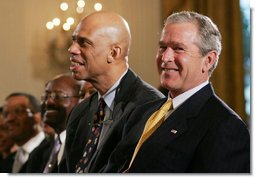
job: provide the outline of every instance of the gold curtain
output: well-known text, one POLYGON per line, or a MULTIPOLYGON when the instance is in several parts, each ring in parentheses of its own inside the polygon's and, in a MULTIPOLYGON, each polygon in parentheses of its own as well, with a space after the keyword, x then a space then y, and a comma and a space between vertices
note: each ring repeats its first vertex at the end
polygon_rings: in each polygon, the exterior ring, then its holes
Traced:
POLYGON ((195 11, 208 16, 216 23, 222 35, 222 52, 220 56, 218 65, 211 78, 211 81, 217 94, 235 111, 240 115, 245 122, 249 121, 248 120, 245 111, 244 86, 244 56, 243 52, 242 31, 241 13, 240 10, 239 0, 231 0, 233 1, 225 0, 161 0, 162 16, 162 23, 166 17, 172 13, 184 10, 188 10, 195 11))

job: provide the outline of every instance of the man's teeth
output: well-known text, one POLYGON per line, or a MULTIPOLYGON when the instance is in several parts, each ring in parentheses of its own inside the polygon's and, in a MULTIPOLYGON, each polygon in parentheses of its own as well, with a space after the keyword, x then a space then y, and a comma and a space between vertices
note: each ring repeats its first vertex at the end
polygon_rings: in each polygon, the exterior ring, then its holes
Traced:
POLYGON ((163 71, 167 72, 170 71, 177 71, 177 69, 171 69, 163 68, 163 71))
POLYGON ((82 64, 75 62, 71 62, 72 65, 76 66, 80 66, 82 64))

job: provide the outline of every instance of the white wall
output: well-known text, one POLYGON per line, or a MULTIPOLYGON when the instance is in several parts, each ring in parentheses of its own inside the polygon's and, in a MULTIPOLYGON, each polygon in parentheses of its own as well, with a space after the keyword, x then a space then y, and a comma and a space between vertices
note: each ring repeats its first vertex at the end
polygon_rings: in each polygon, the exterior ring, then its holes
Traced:
MULTIPOLYGON (((54 67, 54 63, 49 58, 46 49, 51 38, 56 37, 56 33, 46 30, 45 25, 46 22, 56 16, 61 16, 61 11, 57 8, 60 1, 52 0, 10 0, 6 1, 0 1, 0 21, 1 25, 0 34, 1 43, 0 50, 0 105, 9 93, 19 91, 30 92, 39 98, 43 91, 45 82, 55 75, 63 71, 68 71, 68 67, 54 67)), ((160 12, 160 1, 154 0, 99 0, 104 6, 104 10, 112 10, 121 14, 129 22, 132 35, 132 44, 129 62, 131 68, 145 80, 156 87, 159 85, 156 67, 155 58, 161 25, 160 12)), ((91 12, 90 8, 95 1, 91 0, 87 0, 86 9, 87 13, 91 12)), ((67 34, 65 36, 68 40, 71 36, 67 34)), ((72 2, 75 0, 66 0, 66 2, 72 2)))

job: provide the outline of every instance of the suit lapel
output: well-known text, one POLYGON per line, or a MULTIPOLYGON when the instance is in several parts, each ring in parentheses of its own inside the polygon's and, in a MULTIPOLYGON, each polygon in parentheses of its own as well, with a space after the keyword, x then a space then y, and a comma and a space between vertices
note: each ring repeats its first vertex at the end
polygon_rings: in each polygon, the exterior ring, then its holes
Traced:
POLYGON ((93 116, 96 111, 98 100, 97 101, 98 95, 97 93, 96 93, 78 105, 78 107, 76 111, 77 115, 72 116, 74 119, 68 123, 69 125, 69 132, 66 138, 69 139, 75 139, 72 141, 67 141, 66 139, 66 143, 72 143, 72 145, 65 145, 66 148, 71 147, 72 149, 69 148, 68 150, 73 150, 68 154, 66 154, 66 160, 70 162, 68 165, 69 165, 68 170, 73 170, 74 167, 81 157, 83 153, 83 150, 88 138, 89 131, 91 128, 91 124, 93 117, 93 116), (75 128, 75 130, 71 130, 71 129, 75 128))
POLYGON ((114 131, 115 126, 116 127, 119 127, 119 122, 122 122, 123 115, 126 113, 130 113, 130 110, 134 108, 134 103, 129 103, 129 101, 135 91, 134 91, 136 87, 138 79, 136 75, 132 70, 128 69, 127 73, 126 74, 122 79, 117 89, 114 101, 114 107, 112 115, 113 122, 108 131, 104 139, 100 145, 100 146, 95 152, 91 160, 89 167, 90 167, 91 163, 92 165, 95 158, 96 158, 99 153, 98 149, 99 150, 103 150, 104 149, 100 149, 105 146, 106 140, 108 140, 110 138, 114 131))
POLYGON ((129 103, 130 99, 135 91, 134 90, 136 87, 137 81, 137 77, 129 68, 128 71, 124 77, 122 79, 117 89, 114 101, 114 107, 112 115, 113 122, 109 129, 107 134, 104 140, 107 140, 109 136, 110 136, 113 129, 121 119, 125 113, 129 113, 132 108, 134 107, 134 103, 129 103))
POLYGON ((137 75, 130 69, 129 68, 126 74, 121 80, 119 85, 117 89, 114 101, 117 104, 122 101, 125 104, 130 98, 135 91, 133 90, 135 90, 138 79, 137 75))
POLYGON ((160 137, 167 138, 167 143, 171 142, 174 139, 178 137, 184 133, 188 130, 188 126, 187 122, 189 119, 193 119, 197 117, 197 116, 200 112, 205 104, 214 93, 214 92, 210 84, 208 84, 196 93, 189 98, 182 104, 171 113, 171 114, 161 126, 152 134, 151 139, 155 138, 156 139, 160 137))
MULTIPOLYGON (((83 131, 87 129, 90 130, 91 128, 91 124, 94 117, 93 117, 96 111, 98 101, 97 100, 97 96, 99 95, 95 94, 97 95, 93 95, 93 97, 91 97, 89 101, 88 100, 86 104, 83 105, 86 105, 81 111, 79 116, 76 117, 79 118, 79 123, 78 125, 76 134, 74 138, 76 138, 78 139, 80 143, 79 144, 83 143, 83 145, 86 141, 88 137, 88 131, 83 131), (89 109, 86 108, 88 107, 89 109)), ((74 142, 75 145, 72 146, 76 147, 77 142, 74 142)))

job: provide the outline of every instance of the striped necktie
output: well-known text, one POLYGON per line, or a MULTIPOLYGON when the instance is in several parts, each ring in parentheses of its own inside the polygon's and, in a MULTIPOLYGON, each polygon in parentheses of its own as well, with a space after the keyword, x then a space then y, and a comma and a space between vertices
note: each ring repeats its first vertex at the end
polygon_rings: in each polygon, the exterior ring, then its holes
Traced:
POLYGON ((147 121, 142 134, 136 147, 129 165, 129 169, 130 168, 139 150, 142 145, 151 135, 164 121, 166 115, 172 108, 172 99, 168 99, 161 107, 160 109, 153 113, 149 119, 147 121))
POLYGON ((43 173, 49 173, 53 172, 53 170, 57 165, 57 158, 61 145, 60 141, 59 136, 55 139, 54 145, 52 150, 48 161, 44 169, 43 173))

